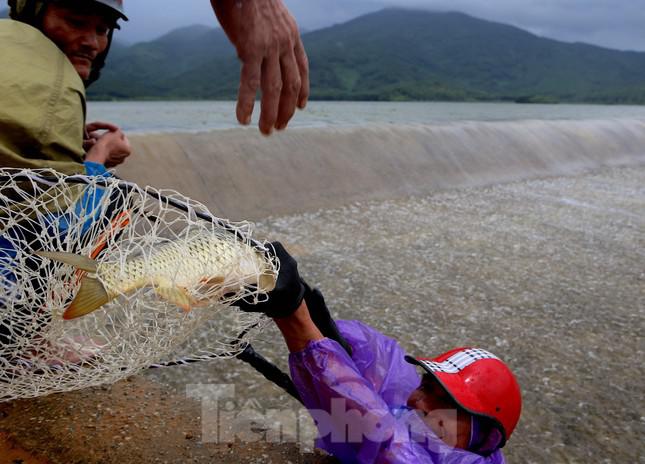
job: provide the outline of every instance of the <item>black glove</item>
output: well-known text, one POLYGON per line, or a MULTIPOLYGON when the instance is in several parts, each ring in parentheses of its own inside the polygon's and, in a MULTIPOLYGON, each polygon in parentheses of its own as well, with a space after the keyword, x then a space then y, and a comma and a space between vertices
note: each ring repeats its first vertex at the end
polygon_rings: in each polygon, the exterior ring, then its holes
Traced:
POLYGON ((298 273, 297 267, 297 263, 294 258, 289 255, 280 242, 272 242, 271 245, 274 251, 274 255, 280 260, 280 268, 275 288, 268 295, 268 300, 255 304, 249 303, 243 299, 233 304, 239 307, 242 311, 249 312, 264 312, 268 317, 275 318, 283 318, 292 314, 300 305, 304 297, 305 291, 305 287, 298 273))

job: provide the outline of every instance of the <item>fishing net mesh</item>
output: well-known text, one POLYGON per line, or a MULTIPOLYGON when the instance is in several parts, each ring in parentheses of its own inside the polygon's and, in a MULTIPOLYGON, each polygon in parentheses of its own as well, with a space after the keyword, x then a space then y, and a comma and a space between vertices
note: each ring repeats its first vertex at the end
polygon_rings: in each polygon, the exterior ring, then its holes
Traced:
POLYGON ((279 264, 265 253, 265 245, 252 240, 250 224, 229 222, 214 218, 204 206, 175 192, 141 188, 112 177, 66 176, 51 170, 0 169, 0 401, 37 396, 114 382, 148 367, 170 363, 235 356, 266 324, 267 319, 257 313, 244 313, 230 303, 241 298, 263 301, 267 289, 258 284, 261 278, 274 284, 279 264), (83 277, 97 278, 103 284, 108 274, 114 282, 126 281, 134 261, 139 262, 145 279, 132 288, 114 288, 115 298, 89 314, 66 321, 62 316, 78 293, 83 277), (95 259, 98 268, 92 274, 38 252, 63 252, 95 259), (180 295, 188 295, 191 307, 180 309, 176 300, 161 292, 162 285, 167 289, 181 288, 180 295), (216 245, 217 253, 201 255, 194 250, 205 241, 216 245), (163 268, 163 283, 149 277, 159 273, 158 266, 163 268))

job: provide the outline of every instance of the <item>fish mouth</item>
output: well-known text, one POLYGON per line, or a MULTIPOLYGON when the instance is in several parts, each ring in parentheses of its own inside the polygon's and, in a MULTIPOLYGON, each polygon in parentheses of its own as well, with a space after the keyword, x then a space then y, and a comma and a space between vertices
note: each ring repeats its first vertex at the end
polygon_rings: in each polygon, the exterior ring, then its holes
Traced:
POLYGON ((271 291, 275 288, 277 277, 272 273, 265 272, 259 276, 259 280, 258 282, 260 290, 267 293, 271 291))

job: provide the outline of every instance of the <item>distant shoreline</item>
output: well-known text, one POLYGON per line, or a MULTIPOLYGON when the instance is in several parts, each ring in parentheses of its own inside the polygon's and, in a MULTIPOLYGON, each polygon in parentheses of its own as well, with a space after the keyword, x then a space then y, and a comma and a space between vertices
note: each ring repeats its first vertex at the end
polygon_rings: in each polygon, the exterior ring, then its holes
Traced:
MULTIPOLYGON (((626 105, 546 104, 527 104, 483 102, 379 102, 323 101, 314 100, 302 111, 297 111, 290 123, 288 132, 295 129, 332 127, 403 126, 433 125, 469 121, 568 120, 603 120, 626 119, 645 120, 645 106, 626 105)), ((241 128, 235 117, 235 101, 205 100, 200 101, 188 100, 149 100, 143 101, 131 100, 114 102, 92 101, 88 104, 88 121, 97 120, 109 121, 117 124, 130 134, 182 133, 199 133, 214 130, 241 128)), ((253 116, 254 120, 246 129, 256 130, 261 105, 257 102, 253 116)))
MULTIPOLYGON (((611 102, 579 100, 560 100, 548 98, 526 96, 528 97, 523 97, 503 99, 466 99, 460 100, 454 99, 430 99, 426 100, 412 99, 353 99, 349 98, 345 99, 309 98, 309 102, 358 103, 496 103, 503 104, 511 103, 520 104, 577 105, 612 106, 641 106, 645 107, 645 100, 636 102, 611 102)), ((90 95, 87 102, 112 102, 116 103, 121 102, 235 102, 235 99, 185 98, 163 97, 104 98, 90 95)), ((259 103, 258 99, 255 103, 259 103)))

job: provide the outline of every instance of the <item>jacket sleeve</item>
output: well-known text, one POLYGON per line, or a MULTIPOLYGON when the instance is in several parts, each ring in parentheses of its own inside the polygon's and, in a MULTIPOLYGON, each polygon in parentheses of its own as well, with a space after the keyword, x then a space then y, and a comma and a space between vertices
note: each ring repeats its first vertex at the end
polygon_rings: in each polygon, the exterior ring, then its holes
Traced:
POLYGON ((396 341, 357 321, 337 321, 339 330, 352 347, 353 353, 351 359, 337 342, 327 339, 310 343, 305 350, 290 355, 291 375, 305 403, 316 423, 319 431, 318 447, 327 451, 344 462, 375 462, 393 436, 397 421, 389 410, 405 403, 409 395, 420 383, 414 367, 404 361, 404 352, 396 341))
POLYGON ((359 321, 348 321, 340 320, 337 324, 341 333, 353 348, 353 354, 352 359, 361 375, 369 381, 375 390, 391 409, 405 404, 411 392, 419 386, 420 378, 415 367, 404 360, 405 352, 395 339, 388 337, 369 326, 359 321))
POLYGON ((312 342, 302 351, 290 355, 289 361, 292 378, 319 431, 319 436, 316 445, 337 457, 343 462, 374 462, 384 442, 379 435, 379 430, 392 427, 393 417, 389 412, 387 404, 378 394, 371 383, 361 375, 357 366, 337 342, 328 339, 312 342))

